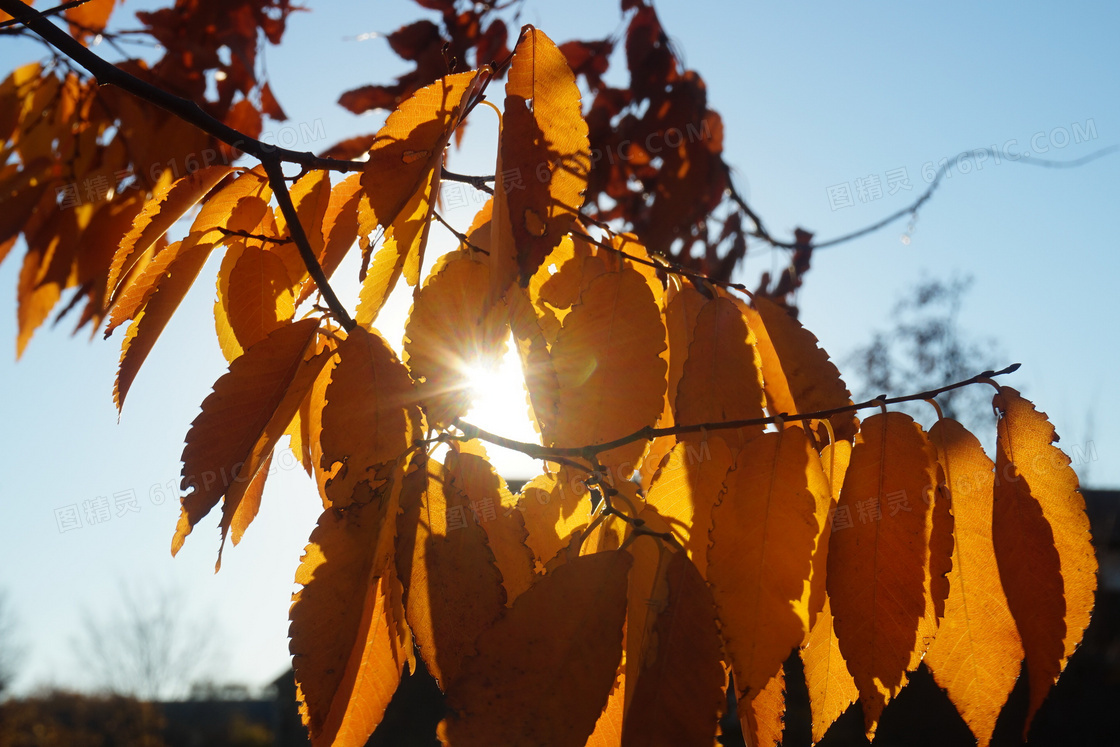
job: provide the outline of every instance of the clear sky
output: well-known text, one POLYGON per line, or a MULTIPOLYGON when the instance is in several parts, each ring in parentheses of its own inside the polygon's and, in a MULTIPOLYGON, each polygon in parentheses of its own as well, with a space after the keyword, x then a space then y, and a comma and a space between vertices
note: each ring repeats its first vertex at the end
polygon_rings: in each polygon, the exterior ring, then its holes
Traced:
MULTIPOLYGON (((993 146, 1068 161, 1120 142, 1120 6, 1109 3, 1047 5, 1036 3, 762 3, 666 0, 657 7, 685 63, 706 77, 711 104, 724 117, 726 159, 737 168, 740 188, 776 236, 802 225, 824 239, 862 227, 908 204, 927 184, 922 175, 964 150, 993 146), (888 193, 903 171, 911 187, 888 193)), ((214 624, 222 655, 210 676, 258 686, 287 666, 286 620, 294 570, 320 509, 313 485, 299 469, 280 469, 269 481, 260 514, 238 548, 227 548, 219 575, 212 572, 219 537, 208 517, 176 559, 170 557, 182 439, 213 382, 226 369, 212 330, 214 263, 205 271, 137 378, 119 425, 111 395, 122 330, 107 342, 69 338, 61 328, 39 330, 20 363, 14 362, 16 258, 0 267, 8 311, 0 314, 2 398, 0 452, 0 585, 18 612, 18 636, 27 651, 18 687, 86 685, 72 645, 90 618, 112 610, 121 584, 180 593, 183 621, 214 624), (138 510, 61 532, 55 511, 103 496, 127 502, 133 490, 138 510)), ((1114 223, 1120 190, 1119 153, 1071 171, 1045 169, 1006 160, 963 161, 923 210, 908 245, 899 240, 905 223, 816 255, 800 299, 803 320, 839 362, 890 322, 890 311, 901 296, 923 278, 974 277, 960 320, 970 336, 993 340, 1000 363, 1021 362, 1023 369, 1008 380, 1051 416, 1066 448, 1087 456, 1077 469, 1088 486, 1120 487, 1120 394, 1117 390, 1120 248, 1114 223)), ((378 116, 353 117, 334 104, 340 91, 370 82, 386 82, 403 69, 381 38, 356 41, 358 34, 391 31, 424 12, 410 2, 330 3, 309 1, 311 12, 293 15, 283 47, 266 52, 269 80, 292 121, 265 126, 282 143, 313 150, 379 126, 378 116)), ((522 16, 559 41, 607 36, 619 27, 617 4, 595 0, 555 3, 527 0, 522 16)), ((493 173, 494 119, 482 108, 472 119, 464 153, 452 153, 452 168, 466 173, 493 173)), ((41 54, 40 47, 0 37, 0 68, 6 71, 41 54)), ((763 269, 781 268, 783 257, 755 244, 740 278, 752 285, 763 269)), ((382 331, 397 343, 407 300, 390 309, 382 331)), ((494 448, 491 453, 510 477, 524 476, 525 465, 507 461, 494 448)), ((462 208, 445 216, 460 227, 469 224, 471 211, 462 208)), ((356 280, 339 289, 354 298, 356 280)), ((121 16, 142 6, 129 1, 121 16)), ((516 410, 519 393, 505 404, 516 410)))

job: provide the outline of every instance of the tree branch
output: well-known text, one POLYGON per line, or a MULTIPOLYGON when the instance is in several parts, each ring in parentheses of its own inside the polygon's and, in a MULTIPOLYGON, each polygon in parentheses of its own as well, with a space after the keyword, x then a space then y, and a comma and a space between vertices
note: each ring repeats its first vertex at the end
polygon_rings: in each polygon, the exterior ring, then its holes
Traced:
MULTIPOLYGON (((93 75, 100 85, 113 85, 163 109, 230 146, 263 162, 267 159, 298 164, 306 168, 344 172, 356 172, 364 169, 364 162, 319 157, 309 152, 294 151, 265 143, 235 130, 206 112, 195 102, 175 95, 124 71, 97 55, 47 19, 45 13, 38 12, 19 0, 0 0, 0 8, 93 75)), ((445 172, 443 177, 451 181, 464 182, 485 190, 485 182, 494 177, 474 177, 445 172)))
POLYGON ((932 398, 941 393, 980 383, 989 383, 991 378, 1016 372, 1021 364, 1014 363, 998 371, 986 371, 964 380, 923 392, 890 398, 882 396, 863 402, 808 413, 771 415, 767 417, 689 425, 676 425, 659 428, 648 426, 626 436, 600 444, 577 447, 548 447, 519 441, 494 434, 458 419, 454 423, 463 432, 463 436, 444 436, 453 440, 479 439, 498 446, 523 453, 535 459, 558 462, 560 458, 582 458, 594 464, 597 454, 640 440, 651 440, 658 437, 716 430, 726 430, 781 422, 823 420, 837 414, 932 398))
POLYGON ((308 271, 340 325, 349 332, 357 325, 336 295, 314 253, 290 196, 283 171, 282 160, 277 157, 262 157, 261 162, 267 174, 278 204, 288 224, 288 229, 291 239, 296 245, 308 271))
MULTIPOLYGON (((964 151, 946 162, 936 173, 928 188, 911 204, 864 228, 821 242, 814 242, 808 247, 815 250, 838 245, 878 231, 903 217, 916 215, 920 208, 930 199, 949 169, 963 157, 982 154, 999 157, 1006 154, 991 147, 964 151)), ((724 163, 730 197, 755 225, 755 231, 747 234, 778 248, 795 249, 804 247, 794 242, 777 240, 769 234, 761 221, 735 188, 729 166, 724 163)), ((1084 157, 1069 161, 1057 161, 1037 158, 1014 160, 1010 162, 1049 168, 1076 168, 1120 149, 1120 145, 1113 145, 1096 151, 1084 157)))

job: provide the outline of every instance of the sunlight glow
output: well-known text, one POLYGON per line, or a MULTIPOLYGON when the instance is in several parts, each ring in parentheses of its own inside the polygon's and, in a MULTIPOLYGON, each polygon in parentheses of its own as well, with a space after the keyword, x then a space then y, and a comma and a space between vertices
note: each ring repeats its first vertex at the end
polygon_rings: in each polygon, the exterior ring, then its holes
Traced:
MULTIPOLYGON (((467 365, 465 371, 470 386, 471 407, 464 419, 468 422, 490 432, 518 440, 539 443, 539 438, 529 418, 526 392, 519 358, 511 341, 507 353, 495 368, 478 363, 467 365)), ((493 464, 505 478, 524 478, 533 476, 541 472, 541 465, 525 455, 487 444, 487 450, 493 464)))

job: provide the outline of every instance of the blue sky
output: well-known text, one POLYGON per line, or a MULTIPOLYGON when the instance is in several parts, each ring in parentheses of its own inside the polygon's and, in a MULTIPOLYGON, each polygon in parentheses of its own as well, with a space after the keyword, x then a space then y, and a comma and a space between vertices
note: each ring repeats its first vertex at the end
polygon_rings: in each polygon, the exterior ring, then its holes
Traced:
MULTIPOLYGON (((737 168, 739 187, 776 236, 802 225, 824 239, 859 228, 906 205, 926 186, 922 173, 965 150, 995 146, 1067 161, 1120 142, 1119 6, 1112 4, 960 3, 760 4, 691 0, 658 3, 658 11, 686 63, 706 77, 711 103, 724 120, 726 159, 737 168), (912 189, 888 194, 888 183, 904 169, 912 189), (846 183, 852 204, 836 201, 846 183)), ((0 438, 0 585, 18 611, 19 636, 27 651, 18 687, 85 685, 70 642, 80 634, 87 610, 96 615, 112 608, 120 585, 179 590, 185 620, 213 620, 223 656, 210 676, 259 686, 287 666, 286 618, 295 566, 319 510, 313 486, 300 469, 279 469, 269 483, 261 513, 238 548, 227 548, 219 575, 212 572, 218 537, 204 521, 175 560, 168 551, 178 510, 175 498, 157 500, 177 486, 183 436, 213 382, 226 369, 213 333, 214 265, 207 269, 141 372, 119 424, 111 395, 121 331, 108 342, 68 338, 63 328, 37 332, 21 362, 14 362, 16 259, 0 265, 9 311, 0 315, 1 356, 3 434, 0 438), (99 496, 127 498, 133 490, 139 510, 60 533, 55 511, 99 496)), ((1120 487, 1120 396, 1117 392, 1120 247, 1113 221, 1120 188, 1120 153, 1071 171, 1038 168, 1018 162, 964 161, 922 211, 908 245, 899 240, 906 223, 817 254, 800 299, 803 320, 838 361, 886 327, 896 301, 923 278, 974 277, 960 320, 969 335, 996 341, 1000 363, 1021 362, 1023 369, 1008 380, 1050 415, 1067 449, 1087 456, 1077 468, 1089 486, 1120 487)), ((411 2, 378 3, 309 3, 312 11, 293 16, 284 46, 266 53, 271 84, 292 121, 266 126, 282 144, 312 150, 379 126, 377 116, 353 117, 334 104, 341 90, 389 79, 403 69, 382 39, 354 40, 359 33, 391 31, 421 14, 411 2)), ((615 3, 527 1, 522 16, 558 41, 607 36, 620 25, 615 3)), ((471 123, 464 152, 452 154, 452 168, 467 173, 492 173, 494 120, 482 109, 471 123)), ((6 70, 40 55, 39 47, 0 37, 0 67, 6 70)), ((762 270, 781 267, 783 257, 755 244, 741 278, 752 285, 762 270)), ((397 338, 406 303, 396 305, 383 331, 397 338)), ((471 218, 465 207, 446 216, 461 227, 471 218)), ((493 452, 507 473, 524 469, 493 452)), ((354 281, 340 284, 344 296, 356 293, 354 281)), ((119 14, 143 7, 129 2, 119 14)))

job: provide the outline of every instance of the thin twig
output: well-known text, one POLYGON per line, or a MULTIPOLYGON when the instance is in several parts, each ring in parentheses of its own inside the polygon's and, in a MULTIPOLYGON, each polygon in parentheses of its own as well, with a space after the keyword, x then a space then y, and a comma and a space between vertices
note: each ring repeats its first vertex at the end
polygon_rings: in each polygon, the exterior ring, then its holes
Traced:
POLYGON ((932 398, 939 394, 979 383, 986 383, 991 378, 1012 373, 1021 366, 1018 362, 998 371, 986 371, 964 380, 935 389, 913 394, 890 398, 881 396, 867 401, 808 413, 790 414, 782 413, 767 417, 729 421, 660 427, 647 426, 626 436, 600 444, 577 447, 548 447, 507 438, 489 432, 461 420, 456 420, 455 425, 463 432, 463 436, 450 436, 455 439, 479 439, 512 450, 526 454, 532 458, 555 462, 562 457, 577 457, 593 462, 598 454, 640 440, 651 440, 657 437, 701 432, 711 430, 726 430, 791 421, 823 420, 837 414, 932 398))
MULTIPOLYGON (((46 17, 53 16, 75 7, 83 5, 91 0, 72 0, 63 4, 39 11, 39 15, 46 17)), ((4 29, 15 26, 23 25, 23 21, 14 17, 6 21, 0 22, 0 29, 4 29)))
POLYGON ((313 251, 290 196, 283 171, 282 161, 276 157, 265 157, 260 160, 267 174, 278 205, 288 224, 288 229, 292 240, 296 245, 308 271, 340 325, 349 332, 357 325, 329 284, 328 280, 313 251))

